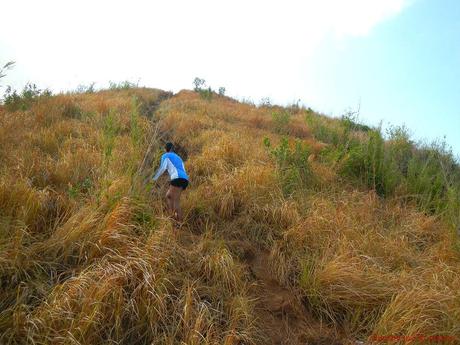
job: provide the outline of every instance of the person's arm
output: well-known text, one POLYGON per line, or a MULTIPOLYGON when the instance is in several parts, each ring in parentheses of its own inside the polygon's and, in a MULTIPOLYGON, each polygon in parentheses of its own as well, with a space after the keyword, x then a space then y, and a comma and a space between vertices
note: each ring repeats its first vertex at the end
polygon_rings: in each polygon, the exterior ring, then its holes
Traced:
POLYGON ((155 175, 153 176, 153 180, 156 181, 165 171, 167 167, 167 162, 165 158, 163 156, 161 159, 161 163, 159 168, 155 175))

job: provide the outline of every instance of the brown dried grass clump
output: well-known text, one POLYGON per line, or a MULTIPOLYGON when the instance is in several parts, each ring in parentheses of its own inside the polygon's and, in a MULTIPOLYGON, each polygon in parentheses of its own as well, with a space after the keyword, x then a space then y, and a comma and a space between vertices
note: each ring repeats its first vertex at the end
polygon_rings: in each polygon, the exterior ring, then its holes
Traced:
MULTIPOLYGON (((394 296, 381 316, 373 330, 373 335, 397 334, 418 335, 422 335, 428 338, 444 337, 450 341, 454 340, 460 333, 460 308, 458 286, 458 280, 459 272, 452 272, 456 277, 455 288, 448 288, 442 283, 438 286, 433 286, 431 277, 426 281, 420 281, 416 286, 405 288, 394 296)), ((440 271, 441 275, 445 272, 440 271)))
MULTIPOLYGON (((418 333, 455 335, 458 305, 454 302, 459 281, 454 276, 442 272, 456 272, 453 266, 432 265, 444 256, 437 247, 449 241, 448 230, 440 221, 426 216, 407 206, 401 206, 390 200, 382 202, 371 193, 355 193, 322 195, 311 198, 311 210, 303 221, 286 231, 283 239, 276 241, 271 253, 273 271, 281 283, 299 289, 305 298, 307 307, 319 316, 345 329, 352 334, 414 334, 418 333), (438 295, 446 297, 433 310, 427 309, 429 297, 438 295), (420 296, 420 301, 412 300, 413 306, 409 305, 409 297, 420 296), (399 313, 405 315, 398 322, 399 313), (428 318, 434 322, 427 324, 428 318), (407 311, 402 312, 403 304, 407 311), (440 327, 430 327, 435 324, 440 327)), ((450 253, 454 249, 441 246, 450 253)))

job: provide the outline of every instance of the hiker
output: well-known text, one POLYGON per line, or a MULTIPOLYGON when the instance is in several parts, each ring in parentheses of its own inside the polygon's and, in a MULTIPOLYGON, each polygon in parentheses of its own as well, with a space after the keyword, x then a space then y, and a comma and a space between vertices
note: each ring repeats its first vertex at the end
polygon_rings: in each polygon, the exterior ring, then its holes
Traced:
POLYGON ((182 191, 186 189, 189 182, 189 178, 185 170, 184 164, 180 156, 174 153, 174 145, 169 141, 165 146, 166 153, 162 154, 160 166, 153 179, 155 181, 167 170, 170 176, 170 186, 166 194, 166 198, 168 211, 172 213, 174 219, 179 222, 182 222, 183 218, 183 214, 180 205, 180 199, 182 191))

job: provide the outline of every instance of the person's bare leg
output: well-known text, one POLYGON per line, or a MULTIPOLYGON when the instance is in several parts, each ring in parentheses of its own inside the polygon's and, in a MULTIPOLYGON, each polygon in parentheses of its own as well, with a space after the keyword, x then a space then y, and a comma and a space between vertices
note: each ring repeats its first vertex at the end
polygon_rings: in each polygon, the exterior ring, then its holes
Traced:
POLYGON ((176 221, 181 222, 183 221, 183 213, 180 204, 180 199, 182 191, 182 189, 183 188, 179 187, 175 196, 175 208, 177 215, 176 221))
POLYGON ((180 196, 182 189, 181 187, 171 186, 172 205, 173 209, 174 219, 179 222, 180 222, 182 218, 181 211, 179 204, 180 196))
POLYGON ((166 194, 166 200, 168 212, 174 217, 175 207, 175 195, 174 186, 170 186, 166 194))
POLYGON ((173 219, 177 220, 177 211, 176 206, 177 202, 176 201, 180 192, 181 188, 179 187, 173 186, 171 185, 168 190, 168 191, 166 195, 168 208, 168 211, 173 219))

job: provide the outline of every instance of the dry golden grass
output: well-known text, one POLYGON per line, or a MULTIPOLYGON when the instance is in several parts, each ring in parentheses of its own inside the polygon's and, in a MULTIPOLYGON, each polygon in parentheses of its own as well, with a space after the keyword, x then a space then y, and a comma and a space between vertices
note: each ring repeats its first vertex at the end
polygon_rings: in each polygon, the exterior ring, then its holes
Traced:
MULTIPOLYGON (((436 216, 428 216, 396 199, 381 199, 373 191, 359 190, 337 177, 336 169, 315 158, 326 146, 314 139, 301 111, 292 112, 287 129, 290 144, 299 139, 313 155, 308 161, 316 183, 286 195, 275 162, 262 143, 265 136, 275 145, 281 141, 271 112, 284 109, 253 106, 215 95, 211 100, 202 99, 196 92, 184 91, 165 101, 152 113, 165 94, 153 89, 132 89, 81 95, 71 94, 39 99, 28 111, 9 113, 0 107, 0 344, 267 344, 271 334, 289 334, 286 344, 343 342, 389 335, 459 336, 460 332, 460 258, 452 243, 452 230, 436 216), (149 159, 159 158, 161 140, 176 141, 188 158, 186 164, 192 183, 182 199, 187 224, 176 234, 162 204, 165 185, 143 185, 143 176, 154 171, 138 171, 156 127, 160 130, 149 159), (298 303, 287 315, 273 315, 262 307, 264 285, 291 294, 298 303), (267 253, 269 278, 255 277, 251 264, 260 253, 267 253), (298 320, 306 316, 315 321, 306 330, 298 320), (266 333, 266 319, 275 328, 266 333)), ((334 121, 324 118, 323 122, 335 127, 334 121)))

